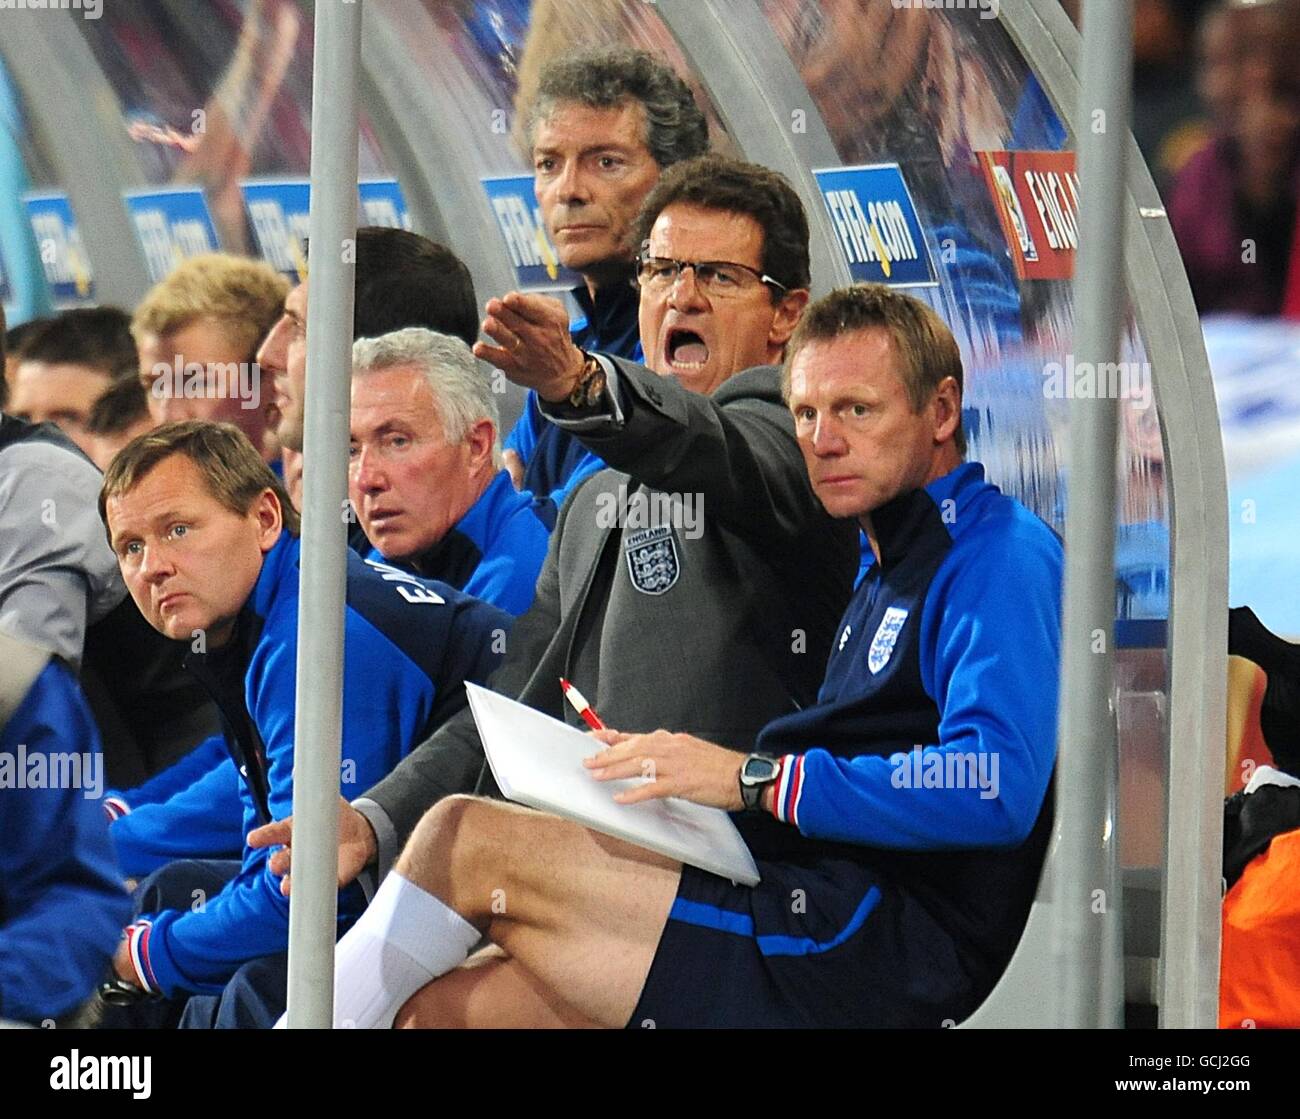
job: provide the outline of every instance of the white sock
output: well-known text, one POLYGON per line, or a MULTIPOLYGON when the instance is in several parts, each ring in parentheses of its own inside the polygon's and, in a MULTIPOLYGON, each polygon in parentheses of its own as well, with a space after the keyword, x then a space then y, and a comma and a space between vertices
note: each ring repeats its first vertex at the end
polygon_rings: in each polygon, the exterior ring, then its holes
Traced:
POLYGON ((395 872, 388 874, 365 913, 336 946, 334 1028, 390 1029, 399 1008, 423 986, 464 962, 481 937, 479 931, 436 897, 395 872))
MULTIPOLYGON (((463 963, 482 937, 477 929, 439 899, 397 873, 391 871, 358 921, 335 946, 334 1028, 390 1029, 398 1010, 419 988, 463 963)), ((283 1029, 285 1017, 276 1026, 283 1029)))

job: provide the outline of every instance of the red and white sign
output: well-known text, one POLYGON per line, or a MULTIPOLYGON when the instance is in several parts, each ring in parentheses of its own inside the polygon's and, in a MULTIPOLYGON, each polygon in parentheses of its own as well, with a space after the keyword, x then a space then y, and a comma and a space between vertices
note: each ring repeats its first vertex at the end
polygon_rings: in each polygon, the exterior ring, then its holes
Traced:
POLYGON ((976 153, 1000 218, 1018 277, 1022 280, 1067 279, 1073 276, 1079 233, 1079 183, 1074 152, 1020 151, 989 151, 976 153))

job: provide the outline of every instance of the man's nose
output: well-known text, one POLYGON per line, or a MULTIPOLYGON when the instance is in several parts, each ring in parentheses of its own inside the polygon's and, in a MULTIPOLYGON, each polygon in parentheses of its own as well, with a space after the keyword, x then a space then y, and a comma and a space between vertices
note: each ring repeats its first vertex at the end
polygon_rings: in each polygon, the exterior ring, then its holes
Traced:
POLYGON ((141 575, 147 582, 158 582, 174 573, 174 564, 165 544, 160 541, 153 541, 145 546, 139 569, 141 575))
POLYGON ((833 417, 822 415, 817 418, 812 437, 812 448, 815 454, 822 456, 832 456, 843 453, 845 449, 845 442, 837 424, 833 417))
POLYGON ((671 286, 669 294, 669 304, 673 309, 683 311, 706 309, 709 307, 709 301, 700 288, 694 267, 683 267, 678 273, 671 286))
POLYGON ((280 325, 275 325, 270 331, 258 349, 254 359, 258 365, 272 370, 283 369, 282 358, 282 331, 280 325))
POLYGON ((574 160, 566 163, 557 181, 557 187, 561 198, 566 202, 584 204, 590 201, 590 192, 587 178, 578 161, 574 160))
POLYGON ((386 480, 378 456, 374 454, 372 448, 362 447, 354 458, 351 465, 354 483, 359 493, 373 493, 386 488, 386 480))

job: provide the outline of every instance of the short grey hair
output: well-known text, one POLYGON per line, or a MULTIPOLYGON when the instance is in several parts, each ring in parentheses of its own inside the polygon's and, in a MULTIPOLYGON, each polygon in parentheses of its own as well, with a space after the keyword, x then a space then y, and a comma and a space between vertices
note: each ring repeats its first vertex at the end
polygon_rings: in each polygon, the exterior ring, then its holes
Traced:
POLYGON ((708 123, 686 82, 670 67, 644 50, 621 47, 586 49, 563 55, 549 62, 541 71, 537 92, 529 109, 526 132, 531 150, 538 125, 558 104, 575 101, 595 109, 615 108, 630 100, 643 106, 646 119, 646 146, 661 169, 708 151, 708 123))
POLYGON ((484 418, 490 420, 497 432, 493 448, 493 464, 499 469, 502 465, 499 412, 497 401, 488 378, 467 344, 461 339, 420 327, 409 327, 374 338, 362 338, 354 342, 352 355, 353 377, 400 366, 414 366, 422 371, 432 390, 441 419, 445 439, 452 444, 463 441, 474 424, 484 418))

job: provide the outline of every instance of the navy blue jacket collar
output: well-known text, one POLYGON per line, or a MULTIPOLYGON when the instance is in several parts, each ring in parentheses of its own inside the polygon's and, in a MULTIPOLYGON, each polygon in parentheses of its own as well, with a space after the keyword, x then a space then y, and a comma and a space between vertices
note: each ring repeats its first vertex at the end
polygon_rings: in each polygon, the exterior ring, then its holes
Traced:
POLYGON ((639 292, 632 282, 632 270, 629 265, 626 282, 619 278, 599 288, 594 301, 585 284, 572 289, 572 295, 586 318, 585 326, 575 324, 573 335, 576 344, 583 349, 596 349, 629 356, 639 341, 639 292))
POLYGON ((987 487, 983 465, 977 462, 966 462, 920 489, 903 494, 886 503, 870 515, 882 568, 887 570, 904 557, 925 526, 937 516, 951 536, 958 522, 957 513, 976 493, 987 487))

